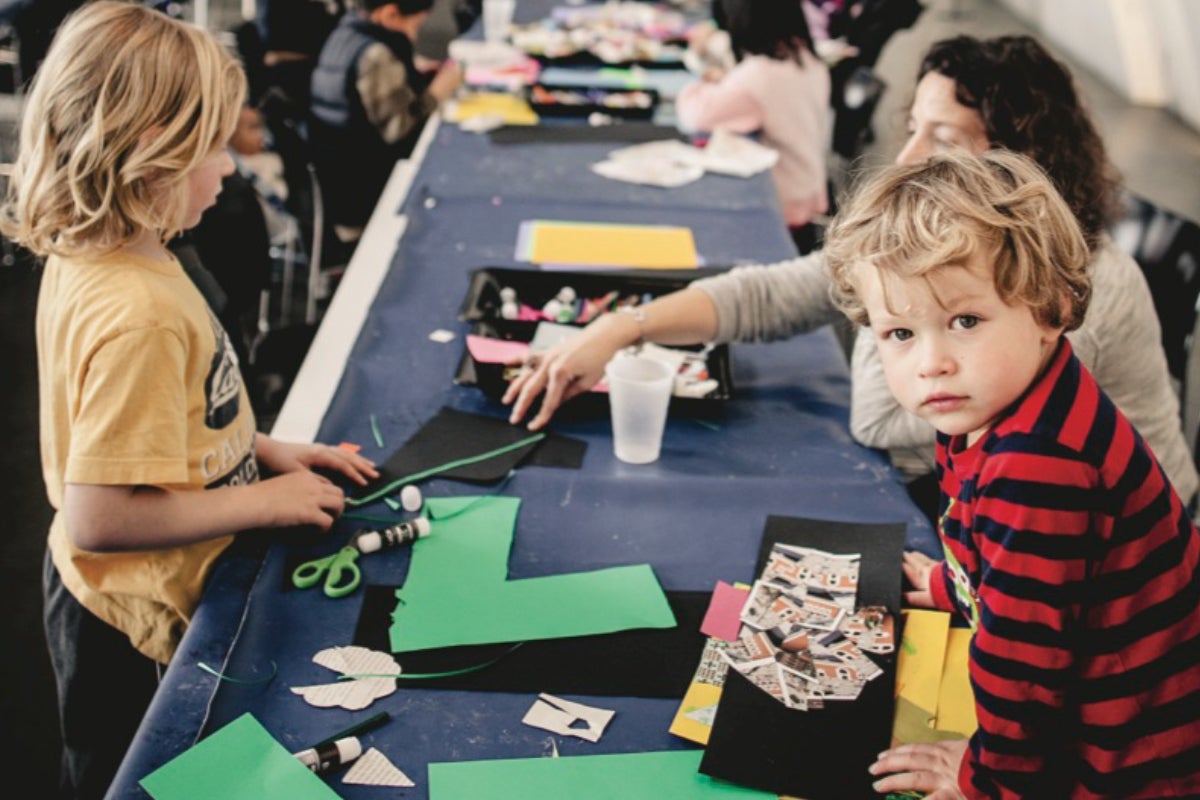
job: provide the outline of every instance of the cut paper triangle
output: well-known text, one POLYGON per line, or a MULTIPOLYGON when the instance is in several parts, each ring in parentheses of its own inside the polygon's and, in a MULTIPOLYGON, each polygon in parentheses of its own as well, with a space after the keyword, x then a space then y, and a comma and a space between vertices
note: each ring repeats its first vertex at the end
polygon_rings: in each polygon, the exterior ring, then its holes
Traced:
POLYGON ((342 779, 342 783, 364 785, 399 787, 407 788, 416 786, 414 782, 402 771, 393 764, 382 752, 375 748, 369 748, 351 767, 342 779))

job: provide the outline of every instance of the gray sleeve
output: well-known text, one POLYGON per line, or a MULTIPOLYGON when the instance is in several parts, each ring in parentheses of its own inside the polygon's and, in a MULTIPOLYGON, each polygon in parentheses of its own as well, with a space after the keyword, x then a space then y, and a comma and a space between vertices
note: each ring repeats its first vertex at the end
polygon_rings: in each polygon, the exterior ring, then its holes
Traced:
POLYGON ((842 318, 841 312, 835 307, 830 296, 830 281, 826 272, 824 257, 818 252, 774 264, 741 266, 720 275, 695 281, 691 285, 704 291, 711 299, 717 311, 718 326, 715 341, 722 343, 737 341, 748 342, 776 340, 807 332, 842 318))
POLYGON ((865 328, 860 328, 856 337, 851 359, 851 404, 850 427, 851 435, 860 443, 870 447, 888 450, 894 465, 907 476, 914 477, 934 469, 935 430, 929 423, 902 408, 892 394, 887 384, 875 337, 865 328))
POLYGON ((1138 264, 1109 241, 1093 257, 1093 295, 1082 326, 1067 335, 1077 356, 1093 375, 1099 385, 1135 427, 1152 450, 1183 501, 1188 502, 1200 483, 1182 428, 1178 397, 1170 376, 1161 342, 1161 330, 1149 288, 1138 264))

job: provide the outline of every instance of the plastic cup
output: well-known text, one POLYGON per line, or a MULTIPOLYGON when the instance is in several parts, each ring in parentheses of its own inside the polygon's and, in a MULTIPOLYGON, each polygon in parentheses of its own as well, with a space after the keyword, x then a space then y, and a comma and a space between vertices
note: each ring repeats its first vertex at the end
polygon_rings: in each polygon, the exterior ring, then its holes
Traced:
POLYGON ((624 462, 638 464, 651 463, 658 459, 675 376, 672 368, 663 362, 643 356, 618 356, 609 362, 605 369, 612 418, 614 450, 616 457, 624 462))
POLYGON ((514 13, 516 0, 483 0, 483 29, 485 42, 502 42, 508 34, 514 13))

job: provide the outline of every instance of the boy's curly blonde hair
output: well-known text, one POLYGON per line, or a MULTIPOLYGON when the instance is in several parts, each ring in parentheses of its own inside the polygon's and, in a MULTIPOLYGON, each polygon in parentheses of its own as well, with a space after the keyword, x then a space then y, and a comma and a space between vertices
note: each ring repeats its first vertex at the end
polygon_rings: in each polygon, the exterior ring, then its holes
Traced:
POLYGON ((188 173, 229 140, 245 95, 246 81, 240 64, 206 31, 135 3, 112 0, 97 0, 82 7, 62 24, 32 84, 23 114, 18 150, 0 223, 0 231, 38 255, 103 254, 117 249, 148 230, 166 241, 183 229, 187 210, 188 173))
POLYGON ((1011 151, 994 150, 978 156, 963 152, 936 156, 918 165, 886 167, 859 185, 827 231, 823 250, 832 278, 833 300, 854 323, 870 324, 855 280, 858 268, 868 266, 903 277, 923 277, 942 267, 969 266, 979 257, 992 265, 996 292, 1006 304, 1027 304, 1038 322, 1071 331, 1082 323, 1091 295, 1089 250, 1075 216, 1035 161, 1011 151))

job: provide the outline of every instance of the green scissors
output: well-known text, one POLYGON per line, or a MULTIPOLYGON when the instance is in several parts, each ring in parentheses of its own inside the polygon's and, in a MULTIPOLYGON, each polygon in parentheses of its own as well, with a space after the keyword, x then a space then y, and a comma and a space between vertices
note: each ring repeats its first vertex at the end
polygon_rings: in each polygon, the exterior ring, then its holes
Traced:
POLYGON ((324 575, 324 593, 331 598, 339 598, 354 592, 360 584, 361 573, 356 561, 361 552, 355 547, 348 544, 332 555, 303 563, 294 570, 292 578, 294 586, 303 589, 315 586, 324 575))

